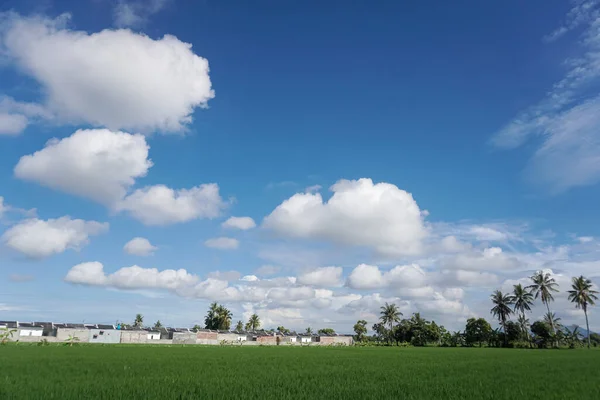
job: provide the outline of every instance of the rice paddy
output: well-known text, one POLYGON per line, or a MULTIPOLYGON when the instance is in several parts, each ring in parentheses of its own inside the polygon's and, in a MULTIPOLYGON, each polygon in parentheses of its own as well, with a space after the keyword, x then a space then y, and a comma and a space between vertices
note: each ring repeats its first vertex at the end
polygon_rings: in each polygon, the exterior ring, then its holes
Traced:
POLYGON ((0 347, 0 399, 287 399, 546 399, 600 399, 600 350, 535 350, 460 348, 404 348, 360 347, 346 348, 289 347, 229 347, 125 345, 47 346, 11 345, 0 347))

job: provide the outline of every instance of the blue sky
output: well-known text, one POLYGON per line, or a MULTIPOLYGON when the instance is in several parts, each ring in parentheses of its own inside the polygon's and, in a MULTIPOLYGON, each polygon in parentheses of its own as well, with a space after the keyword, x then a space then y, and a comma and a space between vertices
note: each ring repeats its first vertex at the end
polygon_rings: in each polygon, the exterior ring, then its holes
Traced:
MULTIPOLYGON (((600 268, 599 212, 600 151, 598 81, 600 74, 600 5, 597 0, 558 1, 385 4, 304 1, 202 2, 193 5, 179 0, 117 1, 4 1, 0 20, 0 315, 3 319, 108 322, 131 319, 136 312, 169 325, 192 325, 202 320, 208 303, 214 299, 230 306, 237 321, 257 311, 267 326, 283 325, 295 328, 331 326, 347 332, 359 317, 374 323, 381 303, 395 301, 406 315, 416 311, 458 330, 470 315, 490 318, 487 298, 493 289, 509 290, 537 269, 550 269, 564 290, 572 276, 583 274, 598 281, 600 268)), ((566 323, 583 323, 582 315, 567 303, 563 293, 553 307, 566 323)), ((600 329, 600 318, 590 313, 591 326, 600 329)), ((538 318, 544 310, 537 306, 530 318, 538 318)))

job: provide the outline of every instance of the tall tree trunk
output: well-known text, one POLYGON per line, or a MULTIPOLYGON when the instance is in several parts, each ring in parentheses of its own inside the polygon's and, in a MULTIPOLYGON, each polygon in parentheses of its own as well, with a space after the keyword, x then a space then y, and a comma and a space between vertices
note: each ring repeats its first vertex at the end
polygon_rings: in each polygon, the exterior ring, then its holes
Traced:
POLYGON ((549 304, 550 303, 546 302, 547 309, 550 322, 554 337, 555 337, 555 342, 554 340, 555 347, 558 347, 558 342, 556 339, 556 330, 554 326, 554 322, 551 313, 550 314, 549 304))
POLYGON ((586 322, 587 335, 588 349, 592 348, 591 347, 591 343, 589 327, 589 323, 587 313, 587 305, 584 304, 583 308, 585 316, 586 322))
POLYGON ((506 326, 506 320, 504 317, 502 320, 502 326, 504 334, 503 343, 504 341, 504 347, 508 346, 507 345, 507 341, 506 326))
MULTIPOLYGON (((524 324, 521 328, 523 329, 526 337, 527 342, 529 343, 529 347, 533 347, 531 345, 531 341, 528 327, 525 325, 524 324)), ((525 313, 523 309, 522 314, 522 320, 525 321, 525 313)))

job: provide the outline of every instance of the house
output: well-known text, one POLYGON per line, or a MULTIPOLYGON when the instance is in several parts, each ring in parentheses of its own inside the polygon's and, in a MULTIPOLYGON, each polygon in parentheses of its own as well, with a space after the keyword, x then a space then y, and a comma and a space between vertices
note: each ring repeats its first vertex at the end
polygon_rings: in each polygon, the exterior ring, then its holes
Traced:
POLYGON ((223 342, 231 343, 238 342, 239 337, 241 336, 237 334, 238 333, 227 331, 218 331, 217 334, 217 339, 219 343, 223 342))
POLYGON ((89 329, 84 327, 78 328, 68 327, 72 324, 54 324, 56 328, 56 335, 57 341, 63 342, 76 338, 75 340, 79 342, 89 342, 89 329))
POLYGON ((352 345, 354 341, 352 335, 344 335, 334 334, 332 335, 320 335, 318 338, 318 342, 322 345, 352 345))
POLYGON ((91 343, 105 343, 105 344, 109 343, 113 344, 117 343, 121 343, 121 333, 122 331, 114 329, 102 329, 96 328, 98 329, 89 329, 88 340, 91 343))
POLYGON ((147 328, 143 330, 146 332, 146 337, 147 341, 156 340, 160 340, 161 338, 161 333, 159 329, 153 329, 147 328))
POLYGON ((219 344, 218 333, 217 331, 214 331, 206 329, 201 329, 196 331, 196 343, 199 344, 209 345, 212 344, 219 344))
POLYGON ((0 328, 9 329, 16 329, 18 326, 18 322, 16 321, 0 321, 0 328))
POLYGON ((44 334, 43 333, 44 328, 40 325, 36 325, 33 323, 23 323, 19 322, 17 327, 18 333, 17 337, 27 337, 31 336, 40 337, 44 334))
POLYGON ((148 334, 146 330, 119 330, 121 339, 121 343, 146 343, 148 334))

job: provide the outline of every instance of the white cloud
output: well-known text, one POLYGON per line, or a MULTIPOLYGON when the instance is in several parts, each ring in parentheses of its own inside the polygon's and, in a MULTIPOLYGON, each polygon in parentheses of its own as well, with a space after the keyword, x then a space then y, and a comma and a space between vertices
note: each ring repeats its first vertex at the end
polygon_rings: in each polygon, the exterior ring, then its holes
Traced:
POLYGON ((343 281, 342 282, 343 267, 328 266, 330 267, 323 267, 314 269, 301 274, 297 278, 297 283, 302 285, 317 286, 328 287, 341 286, 343 281))
POLYGON ((226 204, 220 197, 218 184, 212 184, 205 184, 189 189, 179 189, 175 190, 162 185, 155 185, 136 190, 115 205, 116 210, 128 212, 132 216, 147 225, 165 225, 185 222, 200 218, 217 218, 226 204))
POLYGON ((313 239, 323 239, 342 244, 371 247, 381 254, 392 255, 418 254, 421 250, 423 238, 428 234, 423 224, 421 211, 410 193, 404 191, 389 183, 373 183, 371 179, 363 179, 356 180, 341 180, 332 186, 333 196, 325 203, 319 193, 298 193, 280 204, 264 221, 264 226, 286 236, 313 239))
POLYGON ((73 219, 66 216, 57 219, 41 220, 36 218, 24 220, 8 229, 2 236, 2 241, 10 248, 32 258, 42 258, 61 253, 69 249, 78 250, 87 244, 90 236, 105 233, 108 229, 108 223, 101 223, 94 221, 86 221, 79 219, 73 219))
POLYGON ((499 281, 499 277, 495 274, 489 272, 458 269, 451 270, 442 270, 437 276, 437 283, 449 286, 461 286, 481 288, 488 288, 496 285, 499 281))
POLYGON ((256 227, 255 221, 250 217, 233 217, 233 216, 222 223, 222 227, 226 228, 230 228, 244 230, 248 230, 256 227))
POLYGON ((9 210, 9 206, 4 202, 4 197, 2 196, 0 196, 0 218, 2 218, 5 212, 6 212, 9 210))
POLYGON ((541 144, 526 167, 526 175, 532 182, 547 188, 553 193, 560 193, 574 187, 596 184, 600 179, 600 131, 596 128, 600 122, 600 97, 598 97, 597 83, 600 77, 600 2, 593 0, 576 3, 567 16, 566 23, 546 38, 553 41, 576 27, 585 26, 582 40, 573 46, 574 51, 579 53, 578 57, 566 60, 567 71, 562 79, 555 83, 544 99, 523 112, 494 135, 491 142, 498 147, 513 148, 521 146, 534 136, 542 136, 541 144))
POLYGON ((477 240, 482 241, 502 241, 507 239, 507 235, 504 233, 492 228, 483 226, 472 226, 469 231, 470 234, 474 236, 477 240))
POLYGON ((152 163, 148 158, 149 147, 143 135, 133 135, 122 132, 114 132, 105 129, 79 130, 70 136, 60 140, 56 139, 49 140, 43 149, 32 154, 21 157, 14 170, 16 178, 33 181, 50 188, 85 197, 109 206, 122 198, 134 183, 136 178, 145 176, 152 163))
POLYGON ((140 237, 135 237, 125 244, 124 248, 123 248, 125 252, 132 255, 143 256, 149 256, 153 254, 157 249, 157 247, 152 245, 148 239, 140 237))
POLYGON ((484 270, 493 271, 504 271, 522 268, 525 264, 513 255, 504 253, 502 249, 498 247, 490 247, 479 250, 474 250, 461 253, 448 257, 442 258, 440 262, 441 268, 446 269, 484 270))
POLYGON ((98 262, 86 262, 75 266, 70 269, 65 277, 65 281, 70 283, 97 286, 107 286, 122 289, 142 289, 146 288, 167 289, 173 290, 183 285, 190 285, 194 284, 198 281, 198 277, 190 274, 185 269, 173 270, 169 269, 160 271, 154 268, 149 269, 136 266, 122 268, 111 274, 105 274, 103 265, 98 262))
POLYGON ((225 250, 231 250, 239 248, 239 242, 237 239, 225 237, 219 237, 217 238, 213 238, 209 239, 204 242, 205 246, 218 249, 225 250))
POLYGON ((59 120, 75 123, 86 123, 96 126, 105 126, 111 129, 128 129, 145 132, 160 131, 167 132, 183 130, 186 125, 192 122, 192 115, 195 107, 206 107, 209 100, 214 97, 209 76, 208 60, 194 54, 190 44, 182 42, 172 35, 166 35, 158 40, 127 30, 105 30, 91 34, 69 29, 70 15, 64 14, 55 19, 36 17, 22 17, 13 13, 3 14, 3 28, 1 32, 0 44, 6 57, 24 73, 29 75, 39 82, 46 96, 46 108, 57 116, 59 120))
POLYGON ((150 17, 158 12, 165 7, 169 0, 141 0, 133 1, 119 0, 116 5, 113 11, 114 23, 116 27, 139 27, 145 24, 150 17))
POLYGON ((28 121, 26 117, 22 115, 18 114, 12 114, 4 113, 0 112, 0 135, 17 135, 21 133, 28 125, 28 121))
POLYGON ((390 287, 397 289, 403 289, 403 294, 409 293, 404 289, 420 289, 429 292, 429 288, 425 289, 428 284, 428 278, 427 273, 417 264, 397 266, 386 272, 383 272, 376 266, 364 264, 360 264, 351 272, 347 279, 347 286, 354 289, 366 290, 371 289, 380 289, 390 287))

